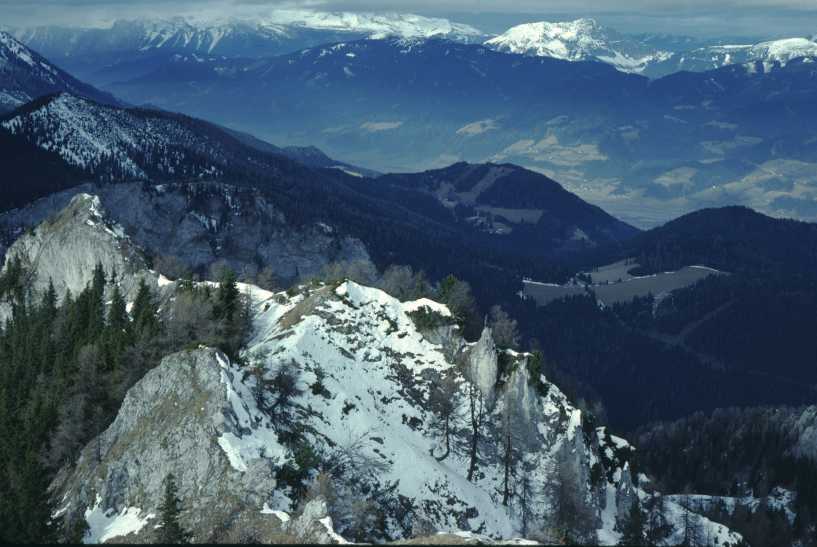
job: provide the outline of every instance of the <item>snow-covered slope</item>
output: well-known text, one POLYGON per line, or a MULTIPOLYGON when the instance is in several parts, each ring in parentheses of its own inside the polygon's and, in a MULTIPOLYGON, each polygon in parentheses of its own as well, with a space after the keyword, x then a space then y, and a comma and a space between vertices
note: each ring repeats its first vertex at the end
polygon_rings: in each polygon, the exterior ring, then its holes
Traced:
MULTIPOLYGON (((276 294, 246 284, 238 287, 249 299, 254 325, 241 362, 232 362, 219 352, 204 348, 169 356, 130 390, 113 424, 86 447, 75 466, 65 469, 54 484, 59 515, 88 521, 87 543, 124 536, 137 542, 153 541, 162 483, 169 472, 176 476, 185 508, 182 519, 197 541, 233 541, 249 533, 261 542, 333 541, 402 538, 445 532, 478 534, 495 540, 526 536, 553 544, 568 535, 589 543, 615 544, 627 509, 643 493, 635 488, 629 470, 633 447, 598 427, 537 370, 533 356, 497 349, 487 328, 478 342, 466 343, 451 323, 448 308, 429 300, 402 302, 378 290, 349 282, 312 285, 276 294), (294 375, 298 393, 281 407, 275 379, 285 367, 294 375), (452 403, 447 444, 435 390, 448 385, 444 400, 452 403), (310 503, 301 503, 304 487, 311 488, 310 503), (568 515, 557 507, 570 503, 568 515)), ((740 539, 720 525, 692 516, 710 528, 724 546, 740 539)), ((158 278, 165 298, 171 298, 176 284, 158 278)), ((671 513, 669 530, 677 535, 679 520, 671 513)), ((94 233, 99 228, 79 221, 78 228, 94 233)))
POLYGON ((209 140, 182 118, 140 110, 128 110, 96 103, 67 93, 63 93, 31 106, 0 123, 1 127, 16 135, 20 135, 43 149, 57 152, 67 163, 92 173, 104 172, 109 179, 146 179, 152 174, 168 177, 185 176, 192 178, 217 175, 227 160, 223 146, 215 139, 209 140))
POLYGON ((286 170, 289 158, 305 166, 335 168, 349 172, 369 174, 373 173, 332 159, 313 147, 278 147, 247 134, 226 129, 201 120, 162 111, 119 107, 97 103, 68 93, 61 93, 29 104, 0 119, 0 127, 42 149, 55 152, 69 165, 83 170, 92 178, 103 181, 136 179, 167 180, 191 180, 258 171, 274 176, 279 166, 286 170))
POLYGON ((263 25, 275 25, 285 27, 296 27, 354 33, 366 33, 370 38, 398 37, 408 38, 419 37, 443 37, 456 40, 471 41, 482 36, 482 32, 471 26, 453 22, 443 18, 431 18, 412 14, 400 13, 381 14, 360 12, 326 12, 306 10, 277 10, 262 18, 263 25))
POLYGON ((672 53, 653 49, 633 39, 621 35, 600 25, 594 19, 578 19, 573 21, 559 22, 539 22, 523 24, 513 27, 504 33, 487 41, 486 45, 500 51, 512 53, 577 61, 597 60, 608 63, 625 72, 642 72, 648 64, 667 57, 672 53))
POLYGON ((654 63, 646 72, 651 76, 661 76, 683 70, 699 72, 719 68, 730 65, 745 64, 749 66, 752 71, 757 70, 758 64, 764 73, 776 66, 784 66, 792 60, 800 58, 817 58, 817 41, 805 38, 789 38, 752 44, 732 45, 721 45, 699 48, 674 54, 670 57, 660 62, 654 63))
POLYGON ((108 52, 141 52, 162 51, 235 56, 261 57, 346 38, 380 38, 391 36, 410 38, 442 37, 462 41, 476 41, 484 34, 469 25, 455 23, 443 18, 432 18, 403 13, 330 12, 311 10, 278 10, 256 10, 251 15, 239 13, 230 17, 213 17, 197 14, 165 18, 147 18, 115 21, 106 27, 88 28, 35 27, 18 29, 13 32, 19 40, 58 56, 74 57, 79 54, 96 55, 108 52))
POLYGON ((77 80, 51 63, 6 32, 0 31, 0 113, 10 110, 40 96, 63 91, 67 91, 103 102, 115 102, 113 97, 77 80))
POLYGON ((735 64, 761 63, 766 71, 776 64, 783 66, 793 59, 804 57, 817 57, 817 43, 812 39, 797 37, 743 45, 711 45, 688 50, 664 49, 655 46, 655 42, 650 35, 632 36, 622 34, 601 25, 593 19, 578 19, 573 21, 527 23, 513 27, 504 33, 489 40, 484 44, 498 51, 542 57, 549 57, 571 61, 582 61, 593 60, 611 64, 621 71, 639 73, 652 77, 659 77, 683 70, 700 72, 735 64))

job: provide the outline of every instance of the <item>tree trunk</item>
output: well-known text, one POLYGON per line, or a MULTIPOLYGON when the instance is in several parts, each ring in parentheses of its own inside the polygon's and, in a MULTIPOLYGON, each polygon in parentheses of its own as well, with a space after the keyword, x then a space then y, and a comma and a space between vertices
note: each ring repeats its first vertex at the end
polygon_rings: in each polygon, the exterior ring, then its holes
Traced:
POLYGON ((509 486, 509 479, 511 463, 511 438, 510 431, 506 431, 506 438, 504 470, 504 488, 502 504, 507 507, 510 495, 509 486))
POLYGON ((468 481, 473 481, 474 476, 477 468, 478 448, 481 421, 482 417, 482 401, 480 396, 477 392, 475 386, 471 385, 469 391, 470 407, 472 430, 472 435, 470 451, 470 463, 467 478, 468 481))

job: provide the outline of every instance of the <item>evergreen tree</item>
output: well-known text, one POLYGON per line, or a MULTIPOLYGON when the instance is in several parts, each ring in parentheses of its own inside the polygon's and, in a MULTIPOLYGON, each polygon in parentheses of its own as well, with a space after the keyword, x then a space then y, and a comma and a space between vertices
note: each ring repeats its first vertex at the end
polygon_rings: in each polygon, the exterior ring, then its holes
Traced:
POLYGON ((160 329, 156 315, 157 309, 150 289, 143 278, 140 281, 136 297, 134 301, 132 312, 133 327, 133 331, 136 336, 142 338, 149 338, 156 335, 160 329))
POLYGON ((114 287, 106 325, 104 345, 105 353, 105 360, 109 370, 118 368, 119 362, 124 351, 130 341, 130 325, 127 312, 125 300, 119 288, 116 284, 114 287))
POLYGON ((218 331, 221 338, 221 347, 231 358, 236 359, 248 325, 249 311, 242 303, 241 293, 238 288, 235 273, 229 269, 224 269, 216 295, 213 311, 214 318, 218 321, 218 331))
POLYGON ((162 503, 159 508, 160 514, 159 542, 167 544, 186 544, 190 542, 190 534, 180 525, 179 518, 181 511, 181 501, 178 496, 178 491, 174 476, 171 472, 165 479, 165 490, 162 503))
POLYGON ((236 275, 230 268, 225 269, 219 282, 219 286, 216 298, 215 314, 217 318, 232 322, 239 310, 240 293, 238 289, 236 275))
POLYGON ((635 499, 632 504, 622 531, 622 536, 619 545, 636 546, 640 546, 645 545, 644 538, 644 517, 639 504, 635 499))

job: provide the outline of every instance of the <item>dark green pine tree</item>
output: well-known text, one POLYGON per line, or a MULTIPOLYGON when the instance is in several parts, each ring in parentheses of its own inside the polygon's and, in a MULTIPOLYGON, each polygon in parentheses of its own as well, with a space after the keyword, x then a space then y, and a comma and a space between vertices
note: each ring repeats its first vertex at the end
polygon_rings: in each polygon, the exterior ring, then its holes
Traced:
POLYGON ((11 528, 6 530, 2 539, 11 543, 56 543, 56 527, 51 518, 54 508, 49 498, 48 491, 49 476, 41 463, 38 455, 30 450, 25 453, 18 455, 20 465, 14 466, 17 473, 16 480, 9 497, 12 501, 11 514, 11 528))
POLYGON ((243 322, 247 318, 241 306, 241 297, 235 274, 232 270, 227 269, 221 279, 216 296, 216 301, 213 312, 214 317, 218 322, 218 329, 222 339, 222 348, 232 359, 237 357, 242 340, 244 328, 243 322))
POLYGON ((186 544, 190 542, 190 534, 180 525, 179 518, 181 511, 181 501, 178 496, 178 490, 174 476, 171 472, 165 479, 165 490, 162 503, 159 508, 160 514, 159 542, 167 544, 186 544))
POLYGON ((141 279, 132 310, 133 330, 134 335, 139 338, 149 338, 156 335, 159 330, 159 324, 156 316, 157 310, 151 291, 144 279, 141 279))
POLYGON ((56 291, 52 282, 49 282, 49 286, 42 298, 38 312, 38 327, 40 334, 38 338, 39 342, 39 353, 38 358, 40 362, 40 371, 46 374, 52 373, 54 363, 56 356, 56 347, 53 335, 53 326, 58 314, 56 291))
POLYGON ((239 305, 240 293, 237 286, 236 274, 231 269, 226 269, 219 284, 219 288, 216 297, 216 304, 214 312, 217 318, 232 322, 239 310, 239 305))
POLYGON ((644 536, 644 517, 637 499, 632 504, 622 531, 622 536, 619 545, 632 546, 641 546, 645 545, 644 536))
POLYGON ((89 342, 97 339, 102 332, 104 328, 105 307, 104 296, 106 281, 105 273, 102 265, 98 263, 94 268, 93 277, 89 291, 87 291, 86 310, 87 332, 85 340, 89 342))
POLYGON ((128 317, 125 300, 117 284, 114 287, 106 324, 104 340, 105 362, 109 369, 117 369, 122 356, 130 341, 130 324, 128 317))

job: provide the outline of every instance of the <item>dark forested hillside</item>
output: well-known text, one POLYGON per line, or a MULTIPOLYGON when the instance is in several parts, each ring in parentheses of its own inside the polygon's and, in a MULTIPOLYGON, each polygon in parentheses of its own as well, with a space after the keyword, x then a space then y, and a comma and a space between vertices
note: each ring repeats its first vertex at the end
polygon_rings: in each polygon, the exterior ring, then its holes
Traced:
POLYGON ((552 365, 591 398, 598 398, 606 405, 611 425, 628 429, 651 420, 679 418, 691 412, 733 405, 788 404, 810 404, 817 401, 815 363, 817 359, 817 342, 812 334, 817 330, 817 230, 816 224, 770 218, 745 208, 731 207, 696 212, 634 237, 620 249, 601 247, 579 260, 596 260, 596 265, 631 256, 640 267, 631 272, 646 275, 698 264, 720 269, 730 274, 708 277, 691 286, 668 293, 648 295, 602 308, 590 297, 572 297, 538 309, 521 302, 511 307, 527 336, 538 340, 552 365))
MULTIPOLYGON (((18 260, 10 262, 0 278, 0 304, 12 307, 11 317, 0 329, 0 491, 0 543, 54 543, 58 536, 57 524, 51 521, 54 508, 46 488, 62 466, 74 463, 81 448, 111 424, 127 391, 166 354, 203 343, 222 348, 235 357, 247 329, 245 312, 234 279, 228 272, 217 289, 189 287, 162 315, 155 295, 143 281, 129 311, 114 273, 108 280, 100 265, 95 269, 93 281, 83 291, 60 302, 53 286, 44 294, 33 299, 27 287, 25 266, 18 260), (180 322, 180 309, 198 319, 192 322, 180 322)), ((79 543, 87 524, 65 522, 59 536, 79 543)))
POLYGON ((3 196, 0 202, 0 211, 23 206, 35 199, 73 186, 82 181, 85 176, 82 170, 68 165, 57 153, 41 149, 0 129, 0 163, 3 167, 3 177, 0 186, 3 196))
MULTIPOLYGON (((609 424, 619 431, 626 431, 650 421, 680 418, 698 410, 711 410, 724 406, 770 404, 806 404, 815 400, 817 394, 810 385, 801 383, 783 374, 762 374, 748 367, 722 368, 710 356, 680 339, 664 335, 637 323, 629 309, 626 314, 622 308, 600 308, 591 297, 577 296, 557 301, 543 308, 536 308, 529 302, 511 307, 511 312, 519 321, 523 332, 542 353, 551 375, 569 392, 588 401, 602 401, 609 424)), ((652 317, 648 307, 645 315, 652 317)))
POLYGON ((723 408, 710 413, 698 412, 687 418, 669 423, 658 423, 639 429, 634 438, 639 448, 639 462, 646 471, 661 477, 659 487, 676 493, 693 491, 713 496, 762 498, 769 495, 776 486, 796 492, 792 508, 795 519, 779 518, 779 507, 760 505, 754 514, 745 510, 721 514, 724 521, 739 530, 751 543, 762 547, 787 544, 798 538, 805 545, 814 545, 812 529, 817 511, 817 497, 813 486, 817 483, 817 463, 815 459, 815 407, 796 408, 788 407, 762 407, 758 408, 723 408))
POLYGON ((573 251, 600 246, 616 246, 632 238, 638 230, 616 219, 598 207, 591 205, 564 189, 561 185, 544 175, 510 164, 470 164, 462 162, 446 168, 414 174, 395 174, 378 177, 375 185, 367 185, 367 191, 386 198, 461 224, 470 224, 476 229, 490 234, 495 245, 506 249, 513 248, 518 254, 540 256, 543 251, 573 251))
POLYGON ((626 252, 635 257, 640 265, 639 273, 653 273, 677 269, 684 265, 703 264, 729 272, 744 272, 750 274, 813 272, 817 269, 817 224, 772 218, 744 207, 726 207, 717 209, 706 209, 683 216, 660 227, 646 232, 634 239, 626 252))

